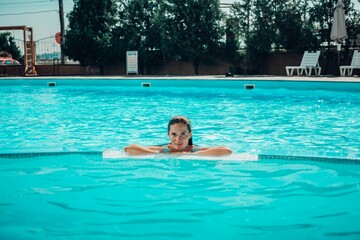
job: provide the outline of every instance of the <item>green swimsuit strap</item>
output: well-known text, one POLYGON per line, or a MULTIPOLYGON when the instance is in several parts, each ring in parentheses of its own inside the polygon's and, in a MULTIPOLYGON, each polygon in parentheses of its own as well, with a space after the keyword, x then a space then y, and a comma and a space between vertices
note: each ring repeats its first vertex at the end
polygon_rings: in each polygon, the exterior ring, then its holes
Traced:
POLYGON ((168 146, 169 145, 164 145, 163 152, 165 153, 169 153, 170 152, 168 146))

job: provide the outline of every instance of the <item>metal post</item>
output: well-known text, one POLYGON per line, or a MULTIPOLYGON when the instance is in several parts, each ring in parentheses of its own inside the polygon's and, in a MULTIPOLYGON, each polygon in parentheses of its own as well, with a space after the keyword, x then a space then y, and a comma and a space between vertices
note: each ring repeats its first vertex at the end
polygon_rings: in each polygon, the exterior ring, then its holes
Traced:
POLYGON ((64 38, 65 34, 64 25, 64 17, 63 4, 63 0, 59 0, 59 9, 60 27, 60 35, 61 33, 60 39, 61 57, 61 64, 65 64, 65 60, 63 51, 64 47, 64 38))
POLYGON ((340 61, 341 47, 341 43, 337 43, 337 47, 338 57, 338 66, 340 66, 340 61))

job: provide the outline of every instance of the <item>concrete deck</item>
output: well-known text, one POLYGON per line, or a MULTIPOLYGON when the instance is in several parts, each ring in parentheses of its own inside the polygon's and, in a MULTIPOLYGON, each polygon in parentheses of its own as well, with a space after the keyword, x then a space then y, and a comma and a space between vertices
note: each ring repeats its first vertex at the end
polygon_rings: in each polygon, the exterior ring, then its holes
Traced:
POLYGON ((248 80, 271 81, 289 81, 312 82, 347 82, 360 83, 360 76, 341 77, 337 76, 313 76, 309 77, 305 76, 266 76, 268 75, 260 76, 236 75, 233 77, 227 77, 223 75, 205 75, 199 76, 195 75, 189 76, 154 76, 132 75, 119 75, 117 76, 48 76, 26 77, 0 77, 0 81, 3 80, 22 80, 27 79, 31 80, 42 79, 53 79, 70 80, 77 79, 75 80, 106 79, 110 80, 135 79, 151 79, 166 80, 173 79, 210 80, 227 80, 231 81, 238 80, 248 80))

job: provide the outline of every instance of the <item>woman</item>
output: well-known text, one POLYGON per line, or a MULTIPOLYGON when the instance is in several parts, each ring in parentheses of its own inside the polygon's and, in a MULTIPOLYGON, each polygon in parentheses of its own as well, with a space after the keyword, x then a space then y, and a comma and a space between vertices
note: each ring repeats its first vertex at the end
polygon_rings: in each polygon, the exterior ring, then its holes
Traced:
POLYGON ((192 132, 190 122, 186 117, 180 116, 176 116, 171 119, 168 124, 168 135, 170 139, 170 143, 164 146, 151 146, 147 147, 135 145, 130 145, 124 148, 124 151, 129 154, 148 154, 163 153, 186 154, 194 154, 208 156, 220 156, 229 155, 233 152, 228 148, 223 146, 210 148, 199 148, 193 145, 192 138, 192 132))

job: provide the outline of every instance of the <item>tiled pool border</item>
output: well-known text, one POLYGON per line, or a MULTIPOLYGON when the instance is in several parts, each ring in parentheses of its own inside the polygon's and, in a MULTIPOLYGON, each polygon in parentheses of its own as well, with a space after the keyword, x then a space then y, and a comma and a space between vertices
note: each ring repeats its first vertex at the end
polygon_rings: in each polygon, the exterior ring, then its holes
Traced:
MULTIPOLYGON (((307 156, 302 156, 280 155, 276 155, 258 154, 258 160, 276 160, 299 161, 311 161, 328 163, 341 164, 347 164, 360 165, 360 159, 340 158, 323 157, 307 156)), ((18 159, 23 158, 30 158, 48 156, 54 156, 77 155, 89 155, 102 156, 102 151, 87 151, 82 152, 51 152, 17 153, 0 153, 0 158, 18 159)))
POLYGON ((312 161, 329 163, 344 164, 352 164, 359 165, 360 163, 360 159, 340 158, 323 157, 307 156, 301 156, 281 155, 271 155, 261 154, 257 156, 259 160, 279 160, 298 161, 312 161))
POLYGON ((74 155, 102 155, 102 152, 96 151, 92 151, 88 152, 40 152, 22 153, 0 153, 0 158, 11 158, 15 159, 20 158, 31 158, 36 157, 51 156, 55 156, 74 155))

